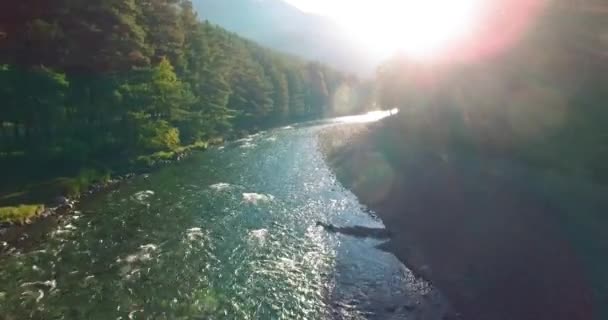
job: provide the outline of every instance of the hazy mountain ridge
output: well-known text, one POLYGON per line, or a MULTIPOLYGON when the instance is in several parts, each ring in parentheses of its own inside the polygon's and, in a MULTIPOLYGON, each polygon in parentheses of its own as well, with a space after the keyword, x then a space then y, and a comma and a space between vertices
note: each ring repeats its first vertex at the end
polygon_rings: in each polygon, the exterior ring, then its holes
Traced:
POLYGON ((290 5, 280 0, 193 0, 194 5, 200 17, 268 47, 288 53, 298 55, 306 59, 317 60, 343 70, 365 75, 373 74, 377 61, 365 53, 352 37, 339 26, 330 20, 321 16, 305 13, 290 5))

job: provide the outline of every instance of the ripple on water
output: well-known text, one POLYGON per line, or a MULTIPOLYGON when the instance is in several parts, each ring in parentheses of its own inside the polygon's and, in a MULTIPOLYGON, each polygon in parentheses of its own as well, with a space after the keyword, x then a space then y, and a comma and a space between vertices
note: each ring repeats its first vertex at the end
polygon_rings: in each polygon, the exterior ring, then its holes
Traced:
POLYGON ((241 145, 240 144, 240 148, 245 149, 252 149, 258 146, 256 145, 258 144, 255 144, 250 142, 246 142, 241 145))
POLYGON ((231 185, 232 184, 220 182, 222 183, 217 183, 209 186, 210 189, 217 191, 224 191, 232 189, 234 187, 231 185))
POLYGON ((57 282, 56 280, 49 280, 45 281, 27 282, 21 284, 19 287, 23 289, 20 297, 23 302, 33 300, 36 304, 40 303, 43 298, 48 294, 52 294, 56 292, 57 282))
POLYGON ((245 143, 253 141, 253 137, 249 136, 248 137, 242 138, 235 141, 235 143, 245 143))
MULTIPOLYGON (((391 265, 396 262, 378 259, 373 243, 329 233, 314 224, 318 220, 341 225, 361 220, 363 215, 356 199, 342 188, 334 185, 335 181, 317 153, 313 135, 297 129, 298 134, 277 130, 257 138, 249 137, 240 143, 258 143, 269 151, 262 153, 240 149, 238 144, 229 144, 225 152, 208 152, 201 156, 193 155, 192 160, 159 170, 146 179, 135 179, 111 192, 83 201, 81 219, 62 219, 56 231, 66 235, 47 238, 37 251, 13 254, 4 260, 0 274, 0 319, 53 319, 63 317, 73 319, 172 319, 176 318, 195 319, 395 319, 387 317, 370 317, 370 311, 381 315, 387 303, 375 303, 374 291, 387 292, 378 296, 392 295, 396 290, 383 289, 404 281, 392 277, 391 265), (343 301, 345 308, 333 308, 334 301, 343 301), (56 289, 48 282, 56 279, 56 289), (336 318, 334 312, 345 313, 336 318), (22 282, 35 284, 20 286, 22 282)), ((403 319, 421 319, 416 315, 406 315, 403 319)))
POLYGON ((139 247, 139 250, 135 253, 125 256, 127 257, 117 259, 117 262, 120 263, 124 262, 128 264, 132 264, 140 262, 146 262, 152 260, 152 254, 159 249, 155 244, 147 244, 139 247))
POLYGON ((60 226, 50 234, 53 238, 67 236, 71 235, 73 232, 77 230, 77 227, 70 223, 68 223, 68 224, 60 226))
POLYGON ((265 242, 268 235, 268 230, 266 229, 260 229, 256 230, 253 230, 249 232, 249 238, 250 242, 254 242, 258 244, 263 245, 265 242))
POLYGON ((205 236, 205 235, 200 227, 195 227, 188 229, 186 232, 186 237, 188 240, 189 241, 193 241, 202 240, 205 236))
POLYGON ((140 274, 141 270, 139 267, 153 260, 153 254, 158 250, 158 246, 154 244, 147 244, 140 246, 138 251, 123 258, 118 258, 116 262, 123 265, 119 268, 119 273, 125 280, 129 280, 136 276, 140 274))

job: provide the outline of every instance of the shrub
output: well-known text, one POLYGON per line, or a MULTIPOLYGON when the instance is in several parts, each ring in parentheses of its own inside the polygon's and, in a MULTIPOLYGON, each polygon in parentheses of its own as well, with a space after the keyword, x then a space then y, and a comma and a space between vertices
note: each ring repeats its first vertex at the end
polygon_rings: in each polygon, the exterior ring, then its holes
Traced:
POLYGON ((33 217, 37 216, 44 212, 45 206, 40 204, 34 205, 22 205, 15 207, 0 207, 0 222, 19 223, 23 224, 29 219, 33 217))

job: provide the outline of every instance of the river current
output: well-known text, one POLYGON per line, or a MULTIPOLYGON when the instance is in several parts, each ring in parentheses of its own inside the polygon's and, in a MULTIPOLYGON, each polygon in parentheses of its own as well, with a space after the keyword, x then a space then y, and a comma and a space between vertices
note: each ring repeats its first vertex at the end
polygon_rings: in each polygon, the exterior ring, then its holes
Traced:
MULTIPOLYGON (((316 224, 321 222, 338 226, 359 226, 382 228, 383 224, 362 206, 351 192, 341 186, 325 163, 317 146, 316 133, 327 125, 342 125, 339 120, 327 122, 275 129, 196 154, 181 162, 126 182, 115 190, 90 198, 79 205, 76 214, 66 218, 40 242, 27 250, 18 250, 0 259, 0 319, 441 319, 445 310, 441 297, 428 283, 414 277, 410 271, 392 255, 375 248, 383 241, 330 233, 316 224)), ((346 118, 344 122, 358 121, 366 118, 346 118)))

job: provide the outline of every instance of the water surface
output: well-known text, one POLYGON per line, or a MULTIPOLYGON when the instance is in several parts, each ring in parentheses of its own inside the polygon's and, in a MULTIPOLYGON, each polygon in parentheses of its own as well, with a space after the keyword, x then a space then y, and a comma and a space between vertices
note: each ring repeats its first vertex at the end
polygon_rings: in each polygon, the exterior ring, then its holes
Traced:
POLYGON ((81 204, 76 215, 66 219, 42 242, 27 252, 16 252, 0 260, 0 319, 440 319, 445 307, 438 293, 426 283, 417 279, 393 256, 375 248, 381 241, 328 233, 316 225, 317 221, 343 226, 382 227, 382 223, 363 208, 354 195, 339 184, 324 162, 317 148, 316 132, 329 123, 311 126, 287 127, 255 135, 219 148, 196 154, 183 162, 137 178, 106 194, 99 195, 81 204))

